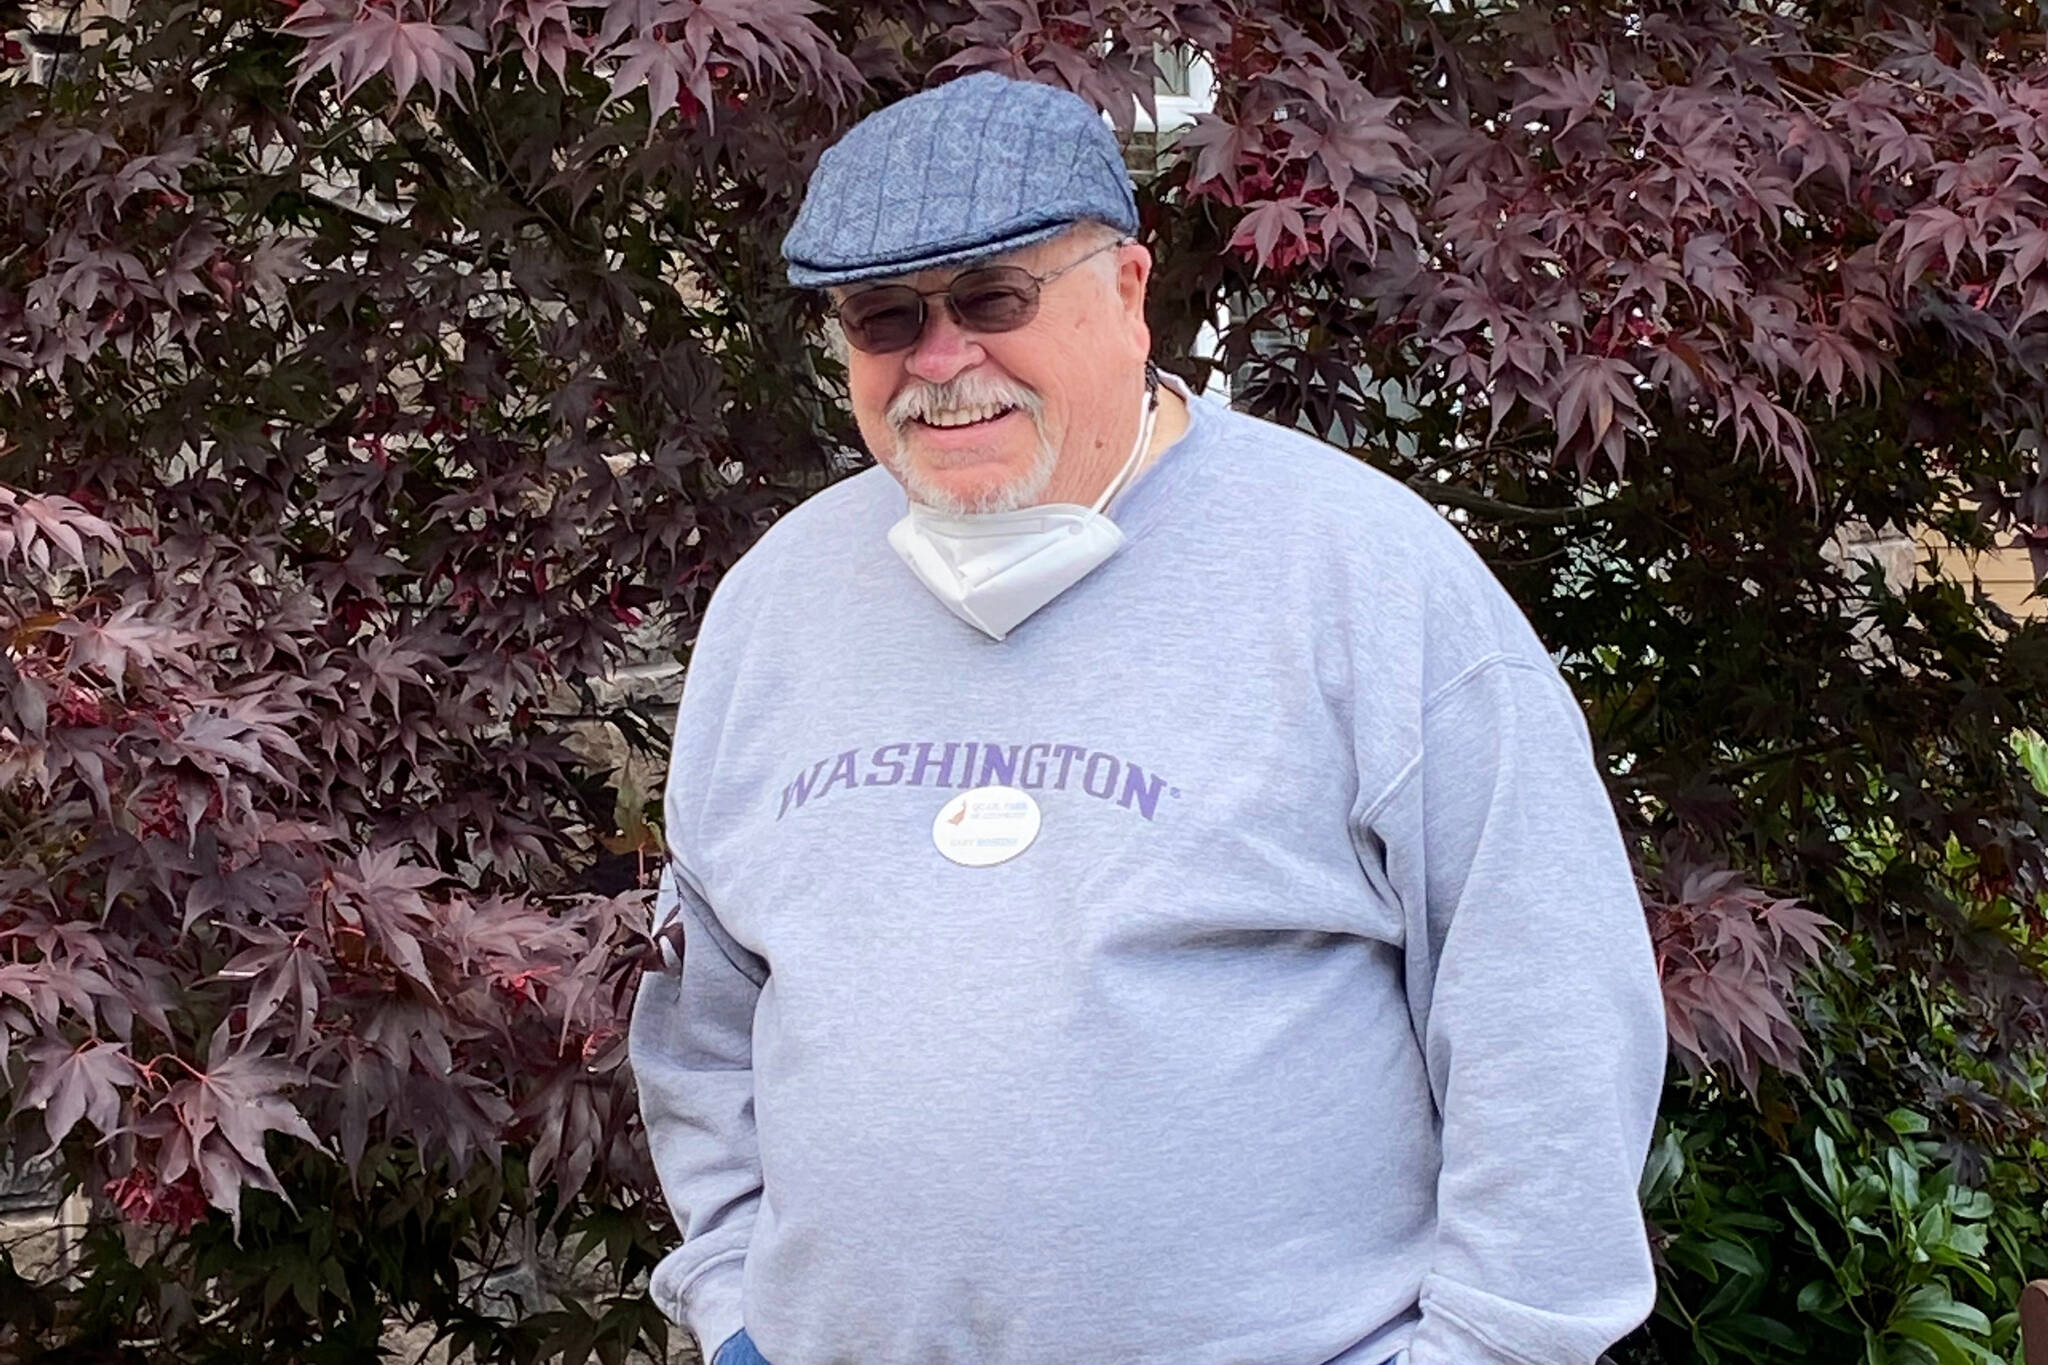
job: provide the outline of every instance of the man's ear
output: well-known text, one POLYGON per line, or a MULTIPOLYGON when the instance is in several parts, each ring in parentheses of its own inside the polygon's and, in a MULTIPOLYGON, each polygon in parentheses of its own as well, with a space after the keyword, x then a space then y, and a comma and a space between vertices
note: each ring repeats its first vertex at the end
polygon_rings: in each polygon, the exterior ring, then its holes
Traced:
POLYGON ((1146 291, 1153 266, 1153 259, 1148 248, 1138 243, 1132 243, 1118 250, 1116 284, 1120 303, 1128 316, 1138 321, 1143 322, 1146 291))
POLYGON ((1135 340, 1141 355, 1150 355, 1150 337, 1145 308, 1146 292, 1153 266, 1153 259, 1148 248, 1141 244, 1133 243, 1118 250, 1116 284, 1120 306, 1128 323, 1135 331, 1135 340))

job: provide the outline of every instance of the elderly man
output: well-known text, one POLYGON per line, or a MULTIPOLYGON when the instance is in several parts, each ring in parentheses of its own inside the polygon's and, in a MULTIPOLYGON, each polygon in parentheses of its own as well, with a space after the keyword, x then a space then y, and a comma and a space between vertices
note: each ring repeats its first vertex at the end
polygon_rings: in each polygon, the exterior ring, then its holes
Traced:
POLYGON ((630 1039, 653 1155, 686 1240, 654 1273, 653 1297, 723 1365, 1381 1365, 1584 1365, 1648 1312, 1654 1283, 1636 1191, 1664 1069, 1662 1011, 1644 919, 1579 711, 1532 629, 1454 530, 1401 486, 1306 436, 1231 412, 1152 370, 1143 308, 1150 265, 1115 139, 1079 98, 982 74, 903 100, 860 123, 823 157, 784 249, 794 284, 829 289, 847 340, 851 405, 877 462, 785 516, 726 577, 702 625, 681 705, 665 810, 673 859, 658 912, 680 954, 643 984, 630 1039))

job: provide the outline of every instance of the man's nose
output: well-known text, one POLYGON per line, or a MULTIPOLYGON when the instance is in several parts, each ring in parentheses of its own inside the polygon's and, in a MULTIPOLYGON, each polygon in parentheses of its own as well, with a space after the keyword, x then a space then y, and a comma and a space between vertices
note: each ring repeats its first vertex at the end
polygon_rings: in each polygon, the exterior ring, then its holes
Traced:
POLYGON ((924 381, 935 384, 946 383, 985 360, 985 352, 979 343, 956 323, 943 299, 931 301, 925 327, 907 357, 906 368, 909 373, 924 381))

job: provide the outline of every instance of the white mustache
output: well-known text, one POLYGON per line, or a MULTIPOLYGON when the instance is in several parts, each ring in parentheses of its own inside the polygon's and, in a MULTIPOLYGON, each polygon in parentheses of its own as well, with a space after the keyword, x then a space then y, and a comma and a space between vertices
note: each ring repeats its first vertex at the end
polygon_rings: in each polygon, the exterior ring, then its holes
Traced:
POLYGON ((1043 400, 1033 391, 1019 384, 993 377, 969 373, 940 384, 915 381, 892 400, 885 412, 885 421, 900 435, 910 422, 948 413, 992 406, 1020 409, 1035 420, 1042 414, 1043 400))

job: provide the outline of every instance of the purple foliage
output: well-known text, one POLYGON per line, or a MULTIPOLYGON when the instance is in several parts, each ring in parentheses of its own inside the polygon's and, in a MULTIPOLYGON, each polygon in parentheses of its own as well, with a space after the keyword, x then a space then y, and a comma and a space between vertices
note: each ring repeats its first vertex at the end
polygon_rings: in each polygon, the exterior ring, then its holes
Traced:
MULTIPOLYGON (((2044 637, 1949 583, 1880 592, 1828 547, 1848 527, 1942 528, 1979 547, 2008 532, 2048 546, 2048 66, 1996 4, 1487 6, 1472 3, 1013 0, 821 6, 804 0, 140 0, 96 26, 52 86, 29 83, 16 46, 0 55, 0 1039, 12 1155, 52 1150, 100 1206, 217 1259, 153 1259, 149 1292, 65 1300, 84 1336, 126 1311, 181 1349, 268 1339, 287 1303, 313 1324, 398 1305, 520 1360, 623 1348, 656 1328, 570 1309, 510 1347, 435 1280, 324 1244, 303 1274, 202 1239, 275 1236, 277 1199, 402 1203, 414 1243, 484 1262, 516 1213, 603 1248, 625 1305, 661 1236, 621 1064, 623 1008, 644 952, 645 883, 621 892, 604 867, 659 854, 615 771, 580 744, 599 726, 658 757, 663 717, 608 687, 625 664, 685 654, 717 578, 782 510, 829 479, 855 441, 817 302, 783 288, 776 248, 818 151, 863 110, 948 73, 988 68, 1074 87, 1130 133, 1154 113, 1159 50, 1190 44, 1214 64, 1216 107, 1171 141, 1138 143, 1159 355, 1197 380, 1220 368, 1241 404, 1349 445, 1461 519, 1566 658, 1639 855, 1680 1058, 1755 1091, 1800 1066, 1799 985, 1827 935, 1858 938, 1888 967, 1963 982, 1993 1065, 2041 1033, 2042 802, 2007 760, 2010 731, 2043 721, 2044 637), (1220 360, 1191 346, 1223 308, 1220 360)), ((1900 1077, 1962 1113, 1972 1136, 2025 1120, 1976 1077, 1900 1077)))

